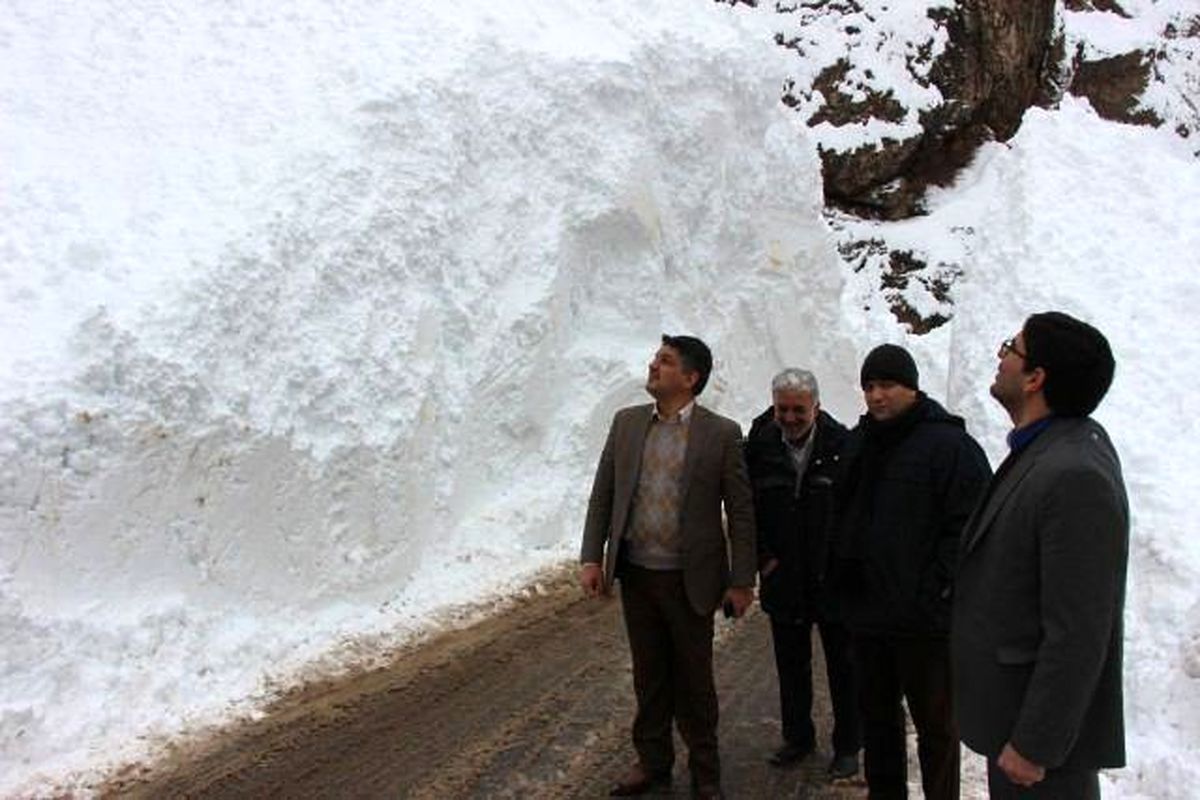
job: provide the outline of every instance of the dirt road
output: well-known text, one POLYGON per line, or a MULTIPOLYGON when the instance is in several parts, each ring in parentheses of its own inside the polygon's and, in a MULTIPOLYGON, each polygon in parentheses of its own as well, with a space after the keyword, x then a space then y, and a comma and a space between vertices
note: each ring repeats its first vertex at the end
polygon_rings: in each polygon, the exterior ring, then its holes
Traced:
MULTIPOLYGON (((333 682, 309 686, 276 705, 264 719, 188 747, 147 770, 129 770, 103 787, 102 796, 144 798, 191 797, 216 798, 603 798, 610 781, 631 763, 627 734, 634 707, 629 662, 618 600, 590 601, 582 598, 570 575, 562 574, 541 583, 542 591, 469 628, 445 633, 401 654, 389 666, 333 682)), ((725 792, 729 798, 863 798, 863 784, 830 787, 822 775, 830 754, 823 751, 792 771, 770 768, 763 759, 778 742, 778 710, 767 618, 757 611, 734 623, 718 620, 717 669, 725 792)), ((820 741, 827 744, 830 717, 823 684, 818 689, 817 725, 820 741)), ((687 797, 688 776, 682 762, 675 771, 676 797, 687 797)))

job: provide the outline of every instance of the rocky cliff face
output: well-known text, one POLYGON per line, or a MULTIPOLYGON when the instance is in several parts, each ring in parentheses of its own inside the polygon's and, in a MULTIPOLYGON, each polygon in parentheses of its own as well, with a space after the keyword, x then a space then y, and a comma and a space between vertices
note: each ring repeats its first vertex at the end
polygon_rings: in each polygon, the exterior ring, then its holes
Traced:
POLYGON ((796 54, 799 64, 785 82, 783 98, 816 132, 825 173, 825 192, 828 203, 862 217, 896 219, 920 214, 925 187, 949 181, 983 140, 1006 140, 1016 132, 1027 107, 1054 105, 1064 92, 1087 98, 1102 117, 1123 122, 1159 126, 1169 122, 1182 137, 1195 133, 1200 116, 1197 106, 1200 41, 1200 8, 1189 14, 1182 3, 1123 0, 1132 11, 1113 0, 911 0, 780 0, 773 5, 781 20, 776 42, 796 54))
POLYGON ((923 215, 929 187, 948 185, 984 141, 1005 141, 1016 133, 1026 110, 1032 106, 1054 107, 1066 93, 1086 98, 1101 117, 1131 124, 1165 126, 1187 140, 1200 130, 1200 10, 1186 0, 777 0, 772 7, 745 0, 728 0, 779 14, 778 44, 796 53, 795 69, 785 80, 782 101, 798 113, 818 145, 823 168, 824 193, 832 226, 843 236, 842 253, 855 271, 875 271, 898 319, 916 333, 931 331, 952 317, 953 281, 962 270, 957 263, 929 263, 916 248, 890 246, 884 223, 923 215), (920 286, 920 303, 909 291, 920 286))
POLYGON ((791 13, 799 30, 779 42, 807 58, 803 29, 813 25, 842 30, 850 47, 833 62, 821 68, 809 85, 791 81, 785 89, 784 102, 806 113, 808 126, 828 124, 837 129, 870 127, 875 121, 914 123, 901 132, 846 146, 823 142, 821 149, 827 202, 859 216, 895 219, 919 214, 925 186, 946 181, 968 160, 979 142, 993 138, 1005 139, 1015 132, 1026 107, 1049 99, 1053 90, 1046 65, 1053 63, 1054 0, 964 0, 958 3, 916 3, 902 11, 894 11, 890 3, 827 2, 797 4, 791 13), (859 68, 855 64, 877 61, 908 29, 919 36, 904 45, 903 59, 887 59, 889 69, 859 68))

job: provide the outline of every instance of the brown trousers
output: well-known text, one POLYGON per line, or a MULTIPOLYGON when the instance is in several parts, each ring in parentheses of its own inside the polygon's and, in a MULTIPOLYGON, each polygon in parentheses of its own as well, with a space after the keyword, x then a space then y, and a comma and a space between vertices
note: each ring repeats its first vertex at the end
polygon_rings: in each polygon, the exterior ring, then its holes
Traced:
POLYGON ((688 763, 694 785, 719 786, 720 772, 717 736, 718 706, 713 673, 713 617, 696 614, 687 599, 681 570, 649 570, 625 562, 620 577, 623 611, 631 650, 637 710, 632 732, 633 744, 643 767, 654 774, 670 774, 675 759, 671 725, 674 720, 689 751, 688 763))

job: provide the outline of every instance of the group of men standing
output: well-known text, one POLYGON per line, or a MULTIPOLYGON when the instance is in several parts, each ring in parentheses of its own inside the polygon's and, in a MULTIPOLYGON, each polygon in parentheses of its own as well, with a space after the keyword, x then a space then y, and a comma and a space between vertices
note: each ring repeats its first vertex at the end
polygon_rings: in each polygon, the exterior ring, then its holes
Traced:
POLYGON ((782 768, 808 757, 818 745, 812 718, 812 632, 820 634, 834 714, 830 778, 856 776, 862 750, 870 799, 906 798, 905 706, 916 728, 922 787, 928 800, 959 797, 959 740, 987 757, 991 797, 1098 798, 1097 769, 1124 765, 1121 682, 1122 616, 1128 543, 1128 508, 1117 455, 1102 427, 1089 418, 1111 384, 1115 364, 1107 340, 1093 327, 1058 311, 1029 316, 1019 334, 1001 344, 992 393, 1013 420, 1009 453, 994 475, 963 421, 920 390, 918 368, 906 349, 886 343, 869 352, 859 372, 866 411, 850 431, 821 408, 817 378, 806 370, 785 369, 771 381, 771 406, 754 420, 744 442, 739 425, 696 404, 713 367, 706 344, 691 336, 665 336, 648 370, 647 389, 655 402, 618 411, 596 471, 583 538, 580 583, 590 595, 603 596, 618 582, 632 658, 637 709, 632 735, 637 760, 611 790, 611 796, 643 795, 669 788, 674 764, 673 725, 687 745, 692 797, 722 796, 712 651, 714 612, 740 617, 752 604, 757 577, 761 606, 770 618, 779 684, 783 743, 768 760, 782 768))

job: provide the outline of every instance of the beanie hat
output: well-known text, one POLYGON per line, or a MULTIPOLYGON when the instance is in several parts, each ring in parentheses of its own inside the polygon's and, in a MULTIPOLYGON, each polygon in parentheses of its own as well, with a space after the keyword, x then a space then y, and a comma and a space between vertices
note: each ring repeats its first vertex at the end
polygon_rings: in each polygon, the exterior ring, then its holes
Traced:
POLYGON ((1109 343, 1102 333, 1092 326, 1061 312, 1047 312, 1031 315, 1022 327, 1026 352, 1025 371, 1041 367, 1046 375, 1043 390, 1047 405, 1057 415, 1070 417, 1087 416, 1097 407, 1111 385, 1115 369, 1115 362, 1109 343))
POLYGON ((908 351, 901 347, 893 344, 883 344, 874 348, 867 356, 862 365, 859 384, 864 385, 870 380, 893 381, 914 390, 919 389, 917 365, 908 351))

